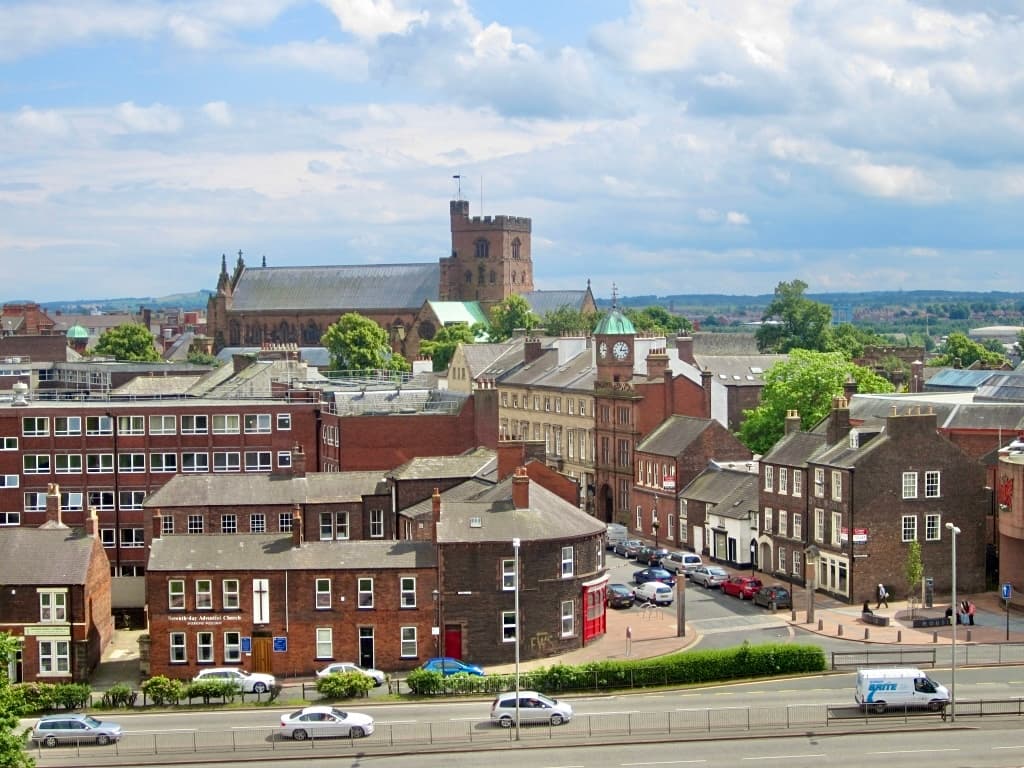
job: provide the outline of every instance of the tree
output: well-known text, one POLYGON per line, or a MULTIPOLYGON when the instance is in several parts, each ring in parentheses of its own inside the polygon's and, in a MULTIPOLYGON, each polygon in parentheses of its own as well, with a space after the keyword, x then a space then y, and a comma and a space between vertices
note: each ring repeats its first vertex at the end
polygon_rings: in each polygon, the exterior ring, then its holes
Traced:
POLYGON ((431 357, 434 371, 443 371, 447 369, 459 344, 471 344, 475 341, 473 329, 464 323, 457 323, 442 327, 431 340, 421 340, 420 345, 420 352, 431 357))
POLYGON ((841 323, 831 329, 829 334, 828 349, 822 351, 842 351, 849 360, 862 356, 865 346, 883 346, 887 344, 886 339, 871 330, 856 326, 850 323, 841 323))
POLYGON ((541 325, 549 336, 556 336, 592 333, 601 316, 599 313, 585 312, 575 309, 568 305, 565 305, 542 315, 541 325))
POLYGON ((187 357, 187 362, 197 365, 206 365, 215 367, 219 367, 221 364, 217 357, 208 353, 199 351, 190 351, 187 357))
POLYGON ((527 301, 519 295, 513 294, 490 309, 490 321, 491 325, 489 335, 491 341, 498 342, 506 340, 512 337, 516 331, 521 329, 528 332, 539 325, 539 318, 532 311, 527 301))
POLYGON ((639 310, 630 308, 625 308, 624 313, 630 320, 637 331, 674 336, 681 331, 692 331, 692 324, 685 317, 673 314, 663 307, 656 305, 652 305, 639 310))
POLYGON ((958 360, 960 367, 967 368, 980 360, 982 368, 998 368, 1008 362, 1005 355, 986 349, 983 345, 973 341, 965 333, 950 333, 940 353, 940 354, 929 363, 933 366, 949 366, 956 365, 958 360))
POLYGON ((111 356, 120 361, 151 362, 158 362, 162 359, 154 345, 154 337, 145 325, 134 323, 128 323, 109 329, 102 334, 92 352, 93 355, 111 356))
POLYGON ((764 311, 762 322, 756 333, 758 348, 763 352, 785 353, 793 349, 824 351, 829 349, 831 310, 828 305, 808 299, 803 295, 808 285, 799 279, 791 282, 780 282, 775 289, 774 298, 764 311))
POLYGON ((4 632, 0 634, 0 765, 12 768, 32 768, 36 763, 25 749, 26 741, 23 733, 19 733, 19 708, 13 698, 8 672, 9 663, 16 655, 19 642, 8 633, 4 632))
POLYGON ((755 453, 765 454, 783 436, 786 413, 791 409, 799 412, 802 429, 810 429, 829 413, 833 398, 843 395, 845 382, 850 378, 857 383, 858 393, 881 393, 893 391, 893 385, 867 368, 858 366, 847 360, 841 352, 814 352, 795 348, 790 353, 788 360, 776 363, 766 373, 760 404, 757 408, 744 411, 744 421, 737 436, 755 453))
POLYGON ((908 600, 910 604, 911 612, 911 616, 913 617, 915 599, 917 588, 920 583, 923 576, 924 569, 921 556, 921 550, 920 543, 916 540, 912 540, 908 548, 905 564, 905 573, 908 590, 908 600))
POLYGON ((376 371, 381 370, 403 372, 411 369, 410 364, 400 355, 391 351, 386 331, 373 321, 357 313, 348 313, 341 316, 337 322, 329 326, 321 339, 321 344, 326 347, 330 355, 330 363, 333 370, 376 371))

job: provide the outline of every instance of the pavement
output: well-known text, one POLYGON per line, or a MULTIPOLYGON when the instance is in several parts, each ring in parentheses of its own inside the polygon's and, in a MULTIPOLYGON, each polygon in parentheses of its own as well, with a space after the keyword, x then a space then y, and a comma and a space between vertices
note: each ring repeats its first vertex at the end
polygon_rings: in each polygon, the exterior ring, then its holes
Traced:
MULTIPOLYGON (((794 585, 793 594, 795 610, 779 609, 775 615, 780 627, 799 628, 822 636, 870 644, 906 646, 947 645, 952 643, 954 626, 914 629, 908 601, 890 600, 889 605, 877 609, 870 603, 875 615, 890 617, 890 625, 886 627, 867 625, 861 620, 861 605, 849 605, 819 594, 814 595, 813 620, 808 621, 807 591, 794 585)), ((612 659, 640 659, 657 657, 698 646, 702 638, 700 621, 687 621, 685 636, 677 636, 676 609, 652 609, 635 606, 629 609, 608 609, 605 634, 584 647, 558 656, 521 661, 520 672, 559 663, 576 664, 612 659)), ((975 626, 956 626, 958 645, 969 644, 1024 643, 1024 614, 1012 609, 1008 617, 997 591, 982 594, 958 595, 958 599, 972 600, 976 606, 975 626)), ((146 631, 117 629, 91 681, 93 689, 102 691, 117 683, 127 683, 137 688, 140 683, 138 638, 146 631)), ((942 616, 949 602, 939 602, 932 608, 915 608, 916 616, 942 616)), ((488 665, 488 671, 494 673, 513 672, 516 665, 488 665)), ((687 582, 686 591, 700 589, 687 582)))

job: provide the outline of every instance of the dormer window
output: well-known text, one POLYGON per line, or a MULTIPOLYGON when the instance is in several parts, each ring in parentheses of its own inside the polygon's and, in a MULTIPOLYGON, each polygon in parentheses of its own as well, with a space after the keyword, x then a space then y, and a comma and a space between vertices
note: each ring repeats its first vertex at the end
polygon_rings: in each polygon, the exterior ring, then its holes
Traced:
POLYGON ((489 242, 485 239, 481 238, 475 242, 475 256, 478 258, 488 258, 489 254, 489 242))
POLYGON ((859 446, 859 435, 858 431, 854 429, 850 431, 849 436, 849 445, 850 449, 857 449, 859 446))

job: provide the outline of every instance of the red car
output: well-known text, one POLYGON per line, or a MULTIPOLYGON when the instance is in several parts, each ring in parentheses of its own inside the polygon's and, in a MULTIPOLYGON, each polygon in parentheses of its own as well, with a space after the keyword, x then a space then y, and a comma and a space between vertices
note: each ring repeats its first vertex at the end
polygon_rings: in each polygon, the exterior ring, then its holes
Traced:
POLYGON ((757 578, 746 576, 736 576, 731 578, 722 584, 721 588, 724 593, 738 597, 742 600, 745 599, 752 599, 754 595, 762 586, 762 582, 757 578))

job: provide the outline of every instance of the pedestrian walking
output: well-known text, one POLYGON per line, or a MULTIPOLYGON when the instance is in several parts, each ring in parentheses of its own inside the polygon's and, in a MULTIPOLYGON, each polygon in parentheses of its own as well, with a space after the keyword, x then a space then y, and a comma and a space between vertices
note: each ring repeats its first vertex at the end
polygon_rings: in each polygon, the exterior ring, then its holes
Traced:
POLYGON ((887 609, 888 605, 887 599, 889 595, 885 587, 882 583, 879 583, 877 593, 878 599, 876 607, 876 611, 884 604, 887 609))
POLYGON ((958 609, 958 623, 964 625, 968 624, 969 610, 969 602, 966 600, 960 602, 958 609))
POLYGON ((968 601, 968 617, 969 625, 973 626, 975 623, 975 617, 976 607, 973 601, 968 601))

